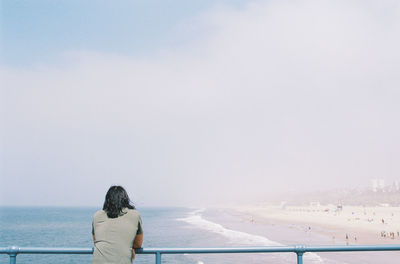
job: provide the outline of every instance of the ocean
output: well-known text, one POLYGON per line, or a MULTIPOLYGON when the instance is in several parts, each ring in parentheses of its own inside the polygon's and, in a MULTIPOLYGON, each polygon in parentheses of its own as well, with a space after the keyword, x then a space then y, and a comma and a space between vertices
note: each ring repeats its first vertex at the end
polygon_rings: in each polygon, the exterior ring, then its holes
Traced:
MULTIPOLYGON (((274 226, 256 225, 227 210, 215 209, 177 208, 154 208, 138 208, 142 217, 144 229, 144 242, 143 247, 216 247, 293 245, 299 240, 306 244, 328 244, 327 238, 314 234, 304 235, 304 231, 291 227, 286 228, 274 226)), ((16 246, 23 247, 92 247, 91 225, 92 217, 98 208, 17 207, 16 207, 0 207, 0 247, 16 246)), ((278 264, 289 263, 296 263, 296 255, 292 253, 275 253, 271 254, 204 254, 162 255, 162 263, 189 263, 198 264, 219 263, 223 264, 232 263, 274 263, 278 264)), ((304 257, 304 263, 313 264, 337 264, 366 263, 384 263, 382 262, 368 262, 371 258, 361 259, 366 254, 341 253, 332 258, 333 255, 308 253, 304 257), (349 259, 350 254, 357 257, 349 259)), ((90 263, 91 255, 28 255, 22 254, 17 256, 17 263, 39 263, 44 264, 57 263, 61 264, 72 263, 90 263)), ((139 264, 150 263, 155 263, 155 255, 137 255, 135 263, 139 264)), ((9 256, 1 254, 0 263, 9 263, 9 256)))

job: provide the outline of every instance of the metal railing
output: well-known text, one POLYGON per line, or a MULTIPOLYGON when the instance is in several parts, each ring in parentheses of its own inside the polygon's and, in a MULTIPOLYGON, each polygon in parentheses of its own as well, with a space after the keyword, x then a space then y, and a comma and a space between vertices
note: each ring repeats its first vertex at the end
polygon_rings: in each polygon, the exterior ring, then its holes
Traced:
MULTIPOLYGON (((244 253, 295 253, 297 256, 297 264, 303 264, 303 254, 309 252, 338 252, 361 251, 400 251, 400 245, 369 245, 347 246, 312 246, 299 245, 295 246, 258 247, 242 247, 220 248, 143 248, 135 250, 137 254, 151 254, 155 255, 155 264, 161 264, 161 256, 164 254, 221 254, 244 253)), ((18 254, 93 254, 93 248, 56 248, 34 247, 19 247, 13 246, 0 248, 0 254, 8 254, 10 257, 10 264, 16 264, 16 258, 18 254)))

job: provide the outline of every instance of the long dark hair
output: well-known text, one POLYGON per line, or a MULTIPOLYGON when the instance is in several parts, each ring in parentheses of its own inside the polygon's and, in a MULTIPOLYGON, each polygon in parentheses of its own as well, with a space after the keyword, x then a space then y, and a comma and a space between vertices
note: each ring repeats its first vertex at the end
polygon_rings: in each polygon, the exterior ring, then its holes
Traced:
POLYGON ((123 215, 122 209, 124 208, 135 209, 134 205, 131 204, 128 194, 122 186, 111 186, 108 191, 105 197, 105 201, 103 206, 103 210, 108 214, 106 215, 110 218, 115 218, 119 216, 123 215))

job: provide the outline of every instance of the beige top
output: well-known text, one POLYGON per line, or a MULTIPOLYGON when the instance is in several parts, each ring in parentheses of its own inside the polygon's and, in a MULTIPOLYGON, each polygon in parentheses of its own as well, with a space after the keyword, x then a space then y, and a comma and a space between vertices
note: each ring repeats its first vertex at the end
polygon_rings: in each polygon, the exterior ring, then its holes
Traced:
POLYGON ((104 210, 100 210, 93 215, 92 232, 95 236, 94 247, 94 252, 91 264, 113 264, 111 263, 120 264, 132 264, 132 247, 136 234, 143 234, 141 217, 137 210, 123 208, 123 215, 116 218, 109 218, 104 210))

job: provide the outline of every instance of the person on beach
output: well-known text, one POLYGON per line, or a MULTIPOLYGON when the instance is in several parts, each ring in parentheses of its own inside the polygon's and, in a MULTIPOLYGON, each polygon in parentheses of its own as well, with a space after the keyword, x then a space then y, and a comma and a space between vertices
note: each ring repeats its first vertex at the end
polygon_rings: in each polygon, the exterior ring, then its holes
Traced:
POLYGON ((111 186, 106 195, 103 210, 98 211, 93 215, 92 230, 94 245, 94 250, 91 264, 132 264, 135 257, 135 249, 141 248, 143 241, 143 230, 141 217, 139 213, 131 203, 127 193, 123 187, 119 186, 111 186))

